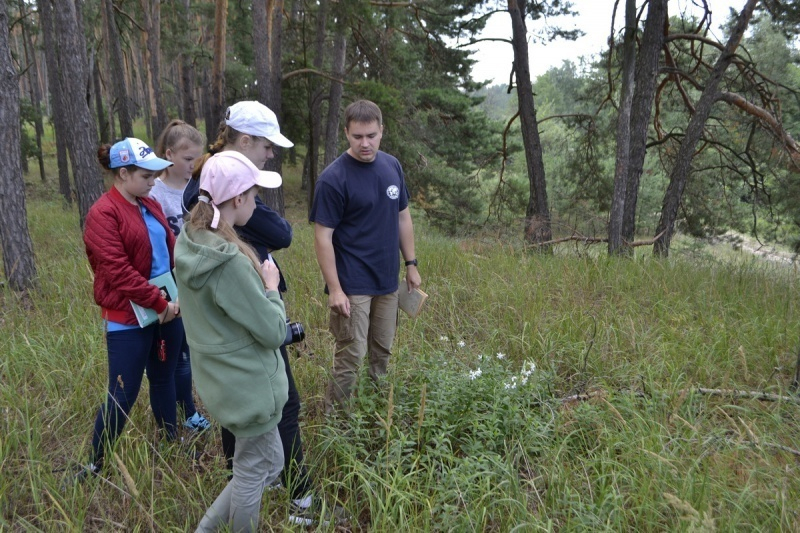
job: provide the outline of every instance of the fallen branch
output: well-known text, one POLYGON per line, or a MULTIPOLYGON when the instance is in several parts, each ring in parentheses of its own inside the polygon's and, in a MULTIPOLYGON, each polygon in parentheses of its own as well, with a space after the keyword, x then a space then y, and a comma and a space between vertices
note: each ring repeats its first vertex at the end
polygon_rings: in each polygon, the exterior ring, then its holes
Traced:
MULTIPOLYGON (((574 234, 570 236, 538 243, 531 243, 532 246, 549 246, 549 245, 572 241, 577 241, 586 244, 607 243, 609 238, 587 237, 574 234)), ((632 247, 653 245, 664 233, 666 229, 651 239, 647 240, 630 242, 623 240, 625 246, 632 247)))
POLYGON ((766 401, 781 401, 800 404, 800 398, 792 396, 788 396, 769 393, 758 391, 750 391, 731 389, 719 389, 697 388, 685 389, 678 391, 679 394, 684 393, 696 392, 712 396, 728 396, 736 398, 748 398, 766 401))

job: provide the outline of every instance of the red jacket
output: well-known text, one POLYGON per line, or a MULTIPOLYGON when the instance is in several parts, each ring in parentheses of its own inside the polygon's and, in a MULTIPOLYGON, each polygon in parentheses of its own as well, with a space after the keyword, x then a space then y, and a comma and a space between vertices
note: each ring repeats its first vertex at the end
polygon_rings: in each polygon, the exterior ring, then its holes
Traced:
MULTIPOLYGON (((148 230, 139 207, 128 202, 116 188, 112 186, 90 209, 86 219, 83 237, 89 262, 94 274, 94 297, 97 304, 101 306, 103 318, 110 321, 133 325, 137 324, 130 301, 161 313, 167 306, 167 301, 161 297, 159 289, 148 283, 152 264, 152 250, 148 230)), ((139 197, 139 201, 165 227, 171 267, 175 265, 173 253, 175 238, 169 227, 159 203, 151 198, 139 197)))

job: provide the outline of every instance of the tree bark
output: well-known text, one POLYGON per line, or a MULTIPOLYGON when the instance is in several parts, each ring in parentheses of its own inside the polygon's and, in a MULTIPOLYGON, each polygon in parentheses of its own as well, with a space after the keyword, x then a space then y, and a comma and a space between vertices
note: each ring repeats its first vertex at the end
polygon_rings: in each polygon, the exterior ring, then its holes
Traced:
POLYGON ((632 103, 630 138, 630 155, 622 227, 622 239, 632 243, 635 239, 635 227, 639 185, 643 170, 646 153, 647 135, 656 89, 660 54, 664 41, 664 28, 667 18, 667 0, 650 0, 641 46, 637 59, 635 90, 632 103))
MULTIPOLYGON (((338 142, 340 131, 340 125, 341 105, 343 93, 343 82, 331 80, 328 108, 328 115, 326 126, 324 168, 333 162, 338 156, 338 142)), ((334 39, 333 51, 332 74, 336 80, 343 80, 345 73, 346 43, 345 25, 341 16, 339 3, 334 11, 338 22, 336 28, 334 39)))
MULTIPOLYGON (((268 47, 268 54, 269 62, 268 71, 269 81, 266 85, 267 93, 261 93, 262 101, 277 115, 278 119, 282 124, 282 107, 281 93, 282 71, 281 65, 283 9, 284 0, 267 0, 267 27, 269 32, 268 47)), ((275 189, 264 189, 264 202, 283 217, 285 213, 283 187, 275 189)), ((276 148, 274 158, 267 161, 265 169, 281 173, 282 169, 282 149, 276 148)))
MULTIPOLYGON (((25 198, 25 185, 22 174, 18 149, 0 150, 0 188, 3 192, 0 196, 0 237, 5 275, 10 287, 16 291, 25 291, 35 286, 36 272, 32 242, 28 228, 25 198)), ((15 147, 20 145, 19 89, 17 72, 14 67, 9 44, 7 7, 6 0, 0 0, 0 93, 3 97, 0 101, 0 146, 15 147)))
POLYGON ((103 0, 105 14, 106 34, 109 52, 111 56, 111 75, 113 79, 113 92, 115 104, 118 113, 120 132, 120 137, 133 137, 133 121, 126 83, 125 66, 115 14, 112 0, 103 0))
MULTIPOLYGON (((21 26, 23 43, 30 81, 31 93, 31 102, 35 110, 34 123, 36 142, 38 149, 37 157, 40 171, 40 177, 42 182, 46 182, 46 175, 44 165, 42 145, 43 130, 42 113, 42 95, 39 77, 39 67, 36 57, 36 53, 30 33, 27 29, 27 23, 23 22, 21 26)), ((28 17, 25 9, 25 1, 19 0, 20 17, 24 20, 28 17)))
POLYGON ((609 224, 608 251, 609 255, 621 255, 627 251, 623 248, 622 227, 630 160, 630 125, 632 102, 633 98, 636 50, 636 9, 635 0, 625 0, 625 26, 623 52, 622 81, 616 136, 616 158, 614 184, 609 224))
POLYGON ((53 20, 51 0, 38 0, 39 11, 45 50, 45 60, 48 73, 48 86, 51 97, 53 109, 51 115, 56 145, 57 162, 59 181, 59 190, 67 206, 72 204, 72 190, 70 182, 66 140, 68 133, 66 118, 64 114, 66 106, 59 74, 61 70, 61 63, 60 54, 55 42, 55 29, 53 20))
POLYGON ((111 142, 109 123, 106 118, 105 114, 104 103, 105 99, 103 93, 102 86, 99 63, 99 52, 96 52, 92 66, 93 88, 94 86, 95 107, 98 125, 98 131, 100 142, 111 142))
MULTIPOLYGON (((522 130, 522 137, 526 158, 528 175, 530 186, 530 195, 526 213, 524 234, 527 241, 533 243, 549 241, 552 235, 550 216, 547 198, 545 173, 534 100, 530 75, 527 41, 527 33, 525 22, 527 0, 508 0, 508 9, 512 23, 512 45, 514 52, 514 70, 516 74, 519 108, 522 130)), ((542 251, 551 251, 551 247, 541 247, 542 251)))
POLYGON ((216 0, 214 42, 214 57, 212 71, 210 113, 211 123, 206 125, 207 138, 211 141, 217 137, 218 127, 223 118, 225 107, 225 78, 226 56, 226 36, 228 4, 228 0, 216 0))
MULTIPOLYGON (((322 112, 323 88, 321 80, 312 77, 309 81, 309 117, 310 127, 307 157, 306 162, 308 169, 303 172, 303 178, 302 189, 306 191, 308 209, 311 206, 315 184, 320 171, 319 164, 320 159, 319 155, 322 131, 322 112)), ((320 0, 317 14, 314 53, 312 64, 316 70, 321 71, 324 62, 326 29, 328 15, 329 0, 320 0)))
POLYGON ((694 152, 714 103, 719 97, 719 85, 725 71, 732 61, 736 50, 746 30, 758 0, 748 0, 738 17, 730 36, 707 81, 693 115, 690 120, 678 151, 675 165, 670 174, 670 182, 664 197, 660 221, 656 230, 656 234, 662 233, 661 237, 657 239, 654 245, 654 255, 662 257, 668 256, 678 210, 691 168, 694 152))
MULTIPOLYGON (((182 112, 183 120, 188 124, 196 127, 196 110, 194 94, 194 84, 195 76, 193 59, 186 50, 181 56, 181 72, 182 112)), ((190 29, 192 26, 192 17, 190 5, 190 0, 183 0, 184 16, 184 29, 187 33, 187 42, 190 37, 190 29)))
POLYGON ((160 65, 161 4, 161 0, 140 0, 145 24, 146 36, 147 63, 149 67, 146 71, 149 82, 150 104, 150 118, 153 137, 157 137, 167 124, 167 115, 161 88, 160 65))
POLYGON ((69 129, 67 141, 76 189, 81 228, 90 207, 103 193, 103 185, 96 157, 96 152, 98 144, 95 125, 85 97, 85 89, 87 85, 85 44, 79 28, 77 17, 76 0, 60 0, 54 12, 57 45, 60 51, 61 67, 59 74, 64 92, 65 108, 69 129))

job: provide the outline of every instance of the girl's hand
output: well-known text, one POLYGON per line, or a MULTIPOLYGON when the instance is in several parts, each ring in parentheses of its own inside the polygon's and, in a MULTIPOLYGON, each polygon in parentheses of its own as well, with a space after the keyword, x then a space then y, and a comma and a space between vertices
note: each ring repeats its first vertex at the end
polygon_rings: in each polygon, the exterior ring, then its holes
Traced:
POLYGON ((159 323, 163 324, 167 323, 176 318, 180 316, 180 309, 177 302, 168 302, 168 305, 162 313, 158 315, 159 323))
POLYGON ((280 279, 280 272, 273 262, 266 260, 261 264, 261 273, 265 284, 266 290, 278 290, 280 279))

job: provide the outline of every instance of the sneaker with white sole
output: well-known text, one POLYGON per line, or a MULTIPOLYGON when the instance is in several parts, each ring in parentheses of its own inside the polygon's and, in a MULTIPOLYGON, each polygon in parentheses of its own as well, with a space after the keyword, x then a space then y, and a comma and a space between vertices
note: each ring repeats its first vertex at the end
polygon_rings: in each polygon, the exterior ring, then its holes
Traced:
POLYGON ((334 525, 340 525, 350 520, 344 507, 335 504, 331 505, 319 498, 312 498, 310 505, 304 507, 292 501, 290 505, 290 509, 289 522, 296 525, 311 526, 320 526, 324 527, 328 526, 332 521, 334 525))
POLYGON ((210 422, 204 417, 197 412, 195 412, 193 416, 189 418, 184 422, 184 426, 188 428, 193 432, 197 433, 201 433, 210 427, 210 422))

